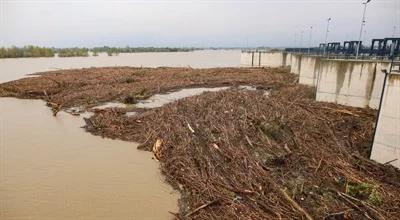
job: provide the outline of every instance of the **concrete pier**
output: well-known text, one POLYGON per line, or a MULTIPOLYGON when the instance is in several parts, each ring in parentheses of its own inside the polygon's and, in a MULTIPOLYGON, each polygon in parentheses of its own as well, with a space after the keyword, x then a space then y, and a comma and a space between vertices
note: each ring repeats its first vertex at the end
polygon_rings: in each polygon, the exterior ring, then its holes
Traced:
POLYGON ((252 67, 254 63, 254 53, 256 52, 252 51, 242 51, 241 56, 241 66, 244 67, 252 67))
POLYGON ((322 58, 319 56, 309 56, 303 55, 305 56, 301 56, 301 58, 299 62, 300 63, 298 68, 299 76, 299 83, 302 84, 316 87, 319 70, 320 72, 322 65, 321 67, 322 58))
POLYGON ((378 109, 381 96, 382 90, 385 74, 383 74, 383 70, 389 70, 390 68, 390 62, 378 62, 376 65, 376 71, 374 83, 371 95, 370 94, 370 98, 369 107, 373 109, 378 109))
POLYGON ((375 160, 381 163, 389 163, 399 168, 400 168, 400 99, 399 101, 400 93, 400 74, 392 74, 388 76, 388 77, 384 95, 383 96, 382 105, 376 130, 375 137, 371 154, 371 159, 375 160))
POLYGON ((285 66, 286 59, 286 55, 288 54, 281 52, 277 51, 275 52, 261 52, 261 61, 260 66, 265 66, 273 68, 285 66))
MULTIPOLYGON (((372 107, 377 108, 377 102, 380 96, 383 83, 382 72, 378 72, 377 70, 378 61, 339 60, 334 60, 324 59, 320 61, 317 82, 317 88, 316 101, 331 102, 344 105, 356 107, 372 107), (374 91, 374 100, 370 100, 374 91)), ((384 67, 386 62, 379 62, 380 68, 384 67)))
POLYGON ((300 74, 301 66, 301 60, 303 55, 301 54, 292 54, 291 57, 290 72, 296 74, 300 74))
POLYGON ((280 51, 243 51, 241 54, 241 66, 246 67, 269 67, 273 68, 292 65, 291 64, 291 55, 287 53, 280 51))
POLYGON ((292 54, 290 53, 284 53, 284 61, 283 66, 288 67, 292 66, 291 65, 292 59, 292 54))

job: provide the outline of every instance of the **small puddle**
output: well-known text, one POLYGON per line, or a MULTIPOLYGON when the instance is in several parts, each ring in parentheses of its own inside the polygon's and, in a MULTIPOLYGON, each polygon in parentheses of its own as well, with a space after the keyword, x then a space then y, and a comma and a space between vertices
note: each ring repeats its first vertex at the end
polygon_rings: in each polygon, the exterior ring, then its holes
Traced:
POLYGON ((126 116, 130 117, 133 116, 137 115, 137 112, 126 112, 126 116))
POLYGON ((139 101, 139 103, 135 104, 136 107, 141 108, 155 108, 160 107, 164 105, 178 100, 181 99, 192 96, 199 95, 205 92, 214 92, 228 89, 229 87, 217 87, 215 88, 194 88, 182 89, 178 91, 168 93, 164 94, 157 94, 152 96, 145 100, 139 101))
MULTIPOLYGON (((123 103, 115 102, 109 102, 105 104, 91 108, 94 109, 121 108, 130 109, 126 113, 127 117, 133 116, 137 114, 134 110, 134 108, 156 108, 161 107, 166 104, 171 103, 178 100, 189 97, 199 95, 205 92, 215 92, 232 88, 230 87, 218 87, 210 88, 203 87, 199 88, 192 88, 182 89, 177 91, 161 94, 157 94, 150 97, 148 99, 142 100, 135 104, 129 105, 123 103)), ((242 85, 237 88, 252 91, 258 90, 258 87, 246 85, 242 85)), ((73 109, 66 111, 70 113, 78 110, 73 109)))
POLYGON ((106 103, 106 104, 94 107, 91 109, 100 109, 115 108, 125 108, 129 105, 123 103, 115 102, 110 102, 106 103))
POLYGON ((255 86, 241 85, 238 87, 241 89, 243 89, 251 91, 256 91, 257 89, 255 86))

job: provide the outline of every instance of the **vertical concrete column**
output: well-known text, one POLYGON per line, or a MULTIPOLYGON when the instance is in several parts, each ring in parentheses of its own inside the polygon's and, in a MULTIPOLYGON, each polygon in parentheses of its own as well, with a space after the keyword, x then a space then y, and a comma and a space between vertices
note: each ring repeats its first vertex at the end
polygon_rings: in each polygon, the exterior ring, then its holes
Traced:
POLYGON ((252 65, 252 52, 248 51, 242 51, 241 54, 241 66, 246 67, 251 67, 252 65))
POLYGON ((375 160, 381 163, 389 163, 399 168, 400 168, 400 103, 399 99, 400 95, 400 74, 392 74, 388 76, 388 77, 384 94, 383 95, 382 105, 377 126, 372 150, 371 155, 371 159, 375 160))
POLYGON ((287 53, 286 52, 282 52, 282 67, 285 67, 286 65, 286 58, 287 60, 286 56, 287 58, 287 53))
POLYGON ((320 69, 320 65, 321 57, 319 56, 303 55, 300 62, 301 64, 301 68, 299 74, 299 83, 302 84, 312 86, 316 86, 317 79, 318 73, 320 69))
POLYGON ((259 67, 260 65, 260 52, 256 51, 252 52, 252 66, 255 67, 259 67))
POLYGON ((301 69, 301 63, 302 55, 300 54, 292 54, 291 67, 291 68, 290 72, 295 74, 299 74, 301 69))
POLYGON ((291 66, 292 53, 285 52, 286 55, 285 58, 284 66, 291 66))
POLYGON ((381 61, 377 63, 376 68, 376 72, 375 77, 373 80, 373 88, 370 97, 369 107, 374 109, 378 109, 379 103, 381 97, 382 89, 384 83, 384 79, 385 75, 383 72, 383 70, 389 70, 390 66, 390 62, 388 61, 381 61))

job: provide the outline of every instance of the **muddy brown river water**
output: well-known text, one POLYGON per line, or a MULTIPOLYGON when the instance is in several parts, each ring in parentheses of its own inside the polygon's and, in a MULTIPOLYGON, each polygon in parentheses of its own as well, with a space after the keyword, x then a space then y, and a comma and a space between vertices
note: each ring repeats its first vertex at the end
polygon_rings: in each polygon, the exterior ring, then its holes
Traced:
POLYGON ((151 153, 136 150, 137 145, 133 143, 107 139, 103 139, 85 132, 79 127, 83 125, 83 119, 62 112, 55 118, 42 101, 22 100, 10 98, 1 98, 0 103, 0 142, 1 149, 0 196, 1 200, 0 219, 131 219, 135 218, 148 219, 167 219, 172 216, 167 211, 175 211, 178 194, 168 185, 163 183, 163 179, 159 172, 157 162, 151 159, 151 153))
MULTIPOLYGON (((81 127, 84 123, 82 118, 61 112, 55 118, 42 100, 23 100, 11 98, 0 98, 0 220, 88 219, 171 219, 172 215, 167 211, 177 211, 178 193, 163 181, 163 177, 160 173, 157 162, 151 159, 151 153, 137 150, 135 143, 106 139, 86 133, 81 127)), ((162 53, 128 54, 112 57, 105 56, 82 58, 44 58, 0 59, 0 83, 20 78, 26 74, 63 68, 77 68, 95 66, 175 66, 210 67, 223 66, 239 66, 240 51, 196 51, 188 53, 162 53)))

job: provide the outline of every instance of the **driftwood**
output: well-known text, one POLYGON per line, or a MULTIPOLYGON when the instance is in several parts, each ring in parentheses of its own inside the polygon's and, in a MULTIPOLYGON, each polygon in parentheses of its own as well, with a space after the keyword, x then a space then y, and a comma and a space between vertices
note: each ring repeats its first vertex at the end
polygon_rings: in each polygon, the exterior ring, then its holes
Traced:
POLYGON ((286 190, 282 189, 279 189, 279 190, 287 201, 291 203, 290 204, 294 207, 306 217, 306 219, 311 220, 313 220, 313 218, 296 202, 287 194, 286 190))
POLYGON ((202 209, 203 209, 209 206, 216 204, 220 201, 220 199, 216 199, 212 201, 211 201, 196 208, 192 211, 185 215, 185 217, 188 217, 196 213, 202 209))
POLYGON ((373 208, 368 204, 365 202, 346 194, 338 191, 337 190, 337 194, 341 197, 352 206, 359 211, 362 212, 365 217, 369 219, 374 219, 383 220, 386 218, 376 210, 373 208))

